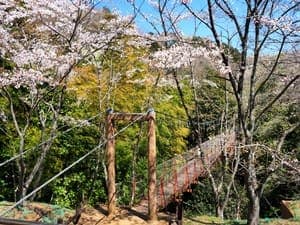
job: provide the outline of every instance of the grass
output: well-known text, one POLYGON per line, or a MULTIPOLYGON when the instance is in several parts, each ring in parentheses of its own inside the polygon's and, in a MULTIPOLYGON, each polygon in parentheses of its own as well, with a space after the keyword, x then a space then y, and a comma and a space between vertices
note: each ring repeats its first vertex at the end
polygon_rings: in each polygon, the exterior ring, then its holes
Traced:
MULTIPOLYGON (((248 224, 246 220, 226 220, 222 221, 222 220, 216 217, 210 216, 196 216, 192 217, 188 217, 184 218, 184 225, 244 225, 248 224)), ((261 225, 300 225, 300 220, 298 219, 288 219, 290 220, 284 219, 273 218, 271 219, 267 218, 265 219, 261 219, 260 222, 261 225)))
MULTIPOLYGON (((38 219, 46 223, 57 223, 58 219, 59 219, 70 216, 74 213, 72 210, 60 207, 56 205, 52 205, 44 203, 33 202, 29 203, 29 202, 23 207, 19 207, 12 210, 5 215, 5 217, 10 218, 12 218, 24 220, 31 220, 33 221, 38 219)), ((5 201, 1 201, 3 202, 0 202, 0 213, 5 211, 8 207, 12 206, 15 203, 5 201)))
POLYGON ((300 221, 300 200, 296 201, 291 201, 290 200, 289 207, 291 210, 295 218, 299 219, 300 221))
POLYGON ((238 220, 240 221, 232 220, 228 220, 222 221, 220 218, 211 216, 197 216, 193 217, 189 217, 184 219, 184 224, 187 225, 245 225, 246 223, 246 221, 244 220, 238 220))
POLYGON ((265 225, 300 225, 300 220, 298 219, 262 219, 260 224, 265 225))

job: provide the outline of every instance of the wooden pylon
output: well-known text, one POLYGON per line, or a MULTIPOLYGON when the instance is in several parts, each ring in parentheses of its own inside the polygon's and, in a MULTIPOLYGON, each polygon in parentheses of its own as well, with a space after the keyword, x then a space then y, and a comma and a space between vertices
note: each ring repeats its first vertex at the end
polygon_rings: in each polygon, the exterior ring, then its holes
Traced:
POLYGON ((154 110, 149 110, 147 115, 148 119, 148 213, 149 219, 150 221, 157 220, 157 201, 156 180, 156 146, 155 125, 155 114, 154 110))
POLYGON ((108 199, 108 215, 112 215, 115 213, 116 207, 116 186, 115 181, 116 181, 115 160, 115 143, 114 132, 115 128, 114 127, 113 117, 113 113, 112 109, 107 111, 106 126, 106 134, 107 138, 106 151, 106 155, 107 171, 108 175, 107 179, 108 199))
POLYGON ((108 214, 111 215, 115 213, 116 205, 116 187, 115 183, 116 179, 115 162, 115 155, 114 122, 115 120, 136 121, 148 121, 148 216, 150 221, 157 220, 157 202, 156 179, 156 146, 155 123, 155 113, 153 109, 150 109, 146 114, 136 113, 115 113, 111 110, 107 111, 106 125, 107 137, 106 153, 107 161, 107 165, 108 179, 107 183, 108 193, 108 214))

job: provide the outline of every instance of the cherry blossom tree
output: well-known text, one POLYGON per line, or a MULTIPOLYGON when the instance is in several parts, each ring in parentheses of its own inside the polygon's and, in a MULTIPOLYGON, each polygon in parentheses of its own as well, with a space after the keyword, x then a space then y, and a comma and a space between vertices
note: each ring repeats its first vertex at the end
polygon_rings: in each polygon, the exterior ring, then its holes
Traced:
MULTIPOLYGON (((209 60, 220 70, 220 78, 228 82, 233 92, 236 104, 236 110, 238 117, 237 136, 241 145, 248 146, 247 151, 243 151, 244 164, 247 177, 246 183, 249 201, 248 225, 258 225, 260 206, 260 201, 264 188, 265 181, 258 178, 256 163, 256 157, 262 149, 254 146, 255 136, 259 130, 259 126, 263 122, 264 117, 279 99, 283 98, 291 87, 297 84, 300 76, 298 70, 283 70, 279 67, 285 55, 289 55, 299 41, 300 24, 299 15, 300 1, 272 0, 245 0, 241 1, 209 0, 204 2, 176 1, 146 1, 156 9, 154 19, 141 11, 142 17, 153 26, 153 31, 175 41, 165 41, 162 50, 153 54, 153 58, 157 60, 154 64, 159 67, 165 68, 168 72, 172 72, 176 81, 176 69, 186 66, 198 57, 208 56, 209 60), (194 24, 189 26, 194 28, 194 34, 201 35, 201 28, 210 31, 210 42, 204 48, 193 48, 194 44, 187 47, 188 42, 180 27, 181 22, 188 18, 193 18, 194 24), (275 80, 279 82, 269 101, 264 104, 260 104, 266 90, 275 80), (237 57, 232 57, 225 45, 235 47, 239 53, 237 57), (181 9, 183 5, 186 10, 181 9)), ((137 12, 142 7, 133 2, 137 12)), ((295 130, 294 125, 286 131, 295 130)), ((178 91, 182 95, 179 85, 178 91)), ((281 141, 285 139, 285 132, 281 141)), ((276 170, 271 169, 271 174, 276 170)), ((294 62, 293 67, 298 65, 294 62)))
MULTIPOLYGON (((21 1, 13 0, 0 1, 0 60, 12 66, 0 66, 0 94, 6 100, 8 109, 6 118, 11 119, 18 141, 17 161, 18 175, 18 186, 17 190, 19 198, 24 197, 36 177, 40 177, 45 159, 50 150, 59 128, 58 122, 65 119, 61 112, 66 90, 66 82, 70 76, 76 76, 76 67, 90 62, 104 53, 109 48, 122 51, 120 38, 127 36, 139 36, 131 17, 123 17, 113 12, 108 16, 105 12, 100 10, 101 1, 75 0, 56 0, 52 1, 38 0, 27 0, 21 1), (25 155, 29 147, 27 138, 29 131, 35 120, 32 118, 38 118, 38 125, 41 130, 37 133, 39 137, 34 146, 36 157, 29 168, 25 155), (18 111, 21 104, 22 110, 18 111)), ((136 37, 132 44, 140 46, 141 41, 136 37)))
MULTIPOLYGON (((258 98, 262 95, 263 91, 272 80, 278 76, 278 66, 284 52, 291 51, 291 43, 294 43, 296 35, 299 35, 299 15, 297 12, 300 3, 295 1, 275 1, 271 0, 259 1, 234 1, 230 2, 221 0, 207 0, 207 11, 208 18, 201 17, 198 12, 188 5, 184 3, 187 9, 212 32, 213 39, 218 47, 222 58, 222 62, 225 67, 230 68, 227 72, 225 77, 230 83, 236 100, 239 126, 238 134, 240 142, 245 145, 253 144, 258 126, 266 112, 271 109, 275 102, 283 96, 286 92, 299 78, 299 73, 290 73, 286 70, 281 76, 285 77, 286 83, 277 87, 280 88, 268 104, 262 107, 258 104, 258 98), (235 67, 233 62, 228 54, 224 50, 224 41, 231 40, 231 45, 236 46, 240 53, 240 57, 238 61, 238 67, 235 67), (261 66, 266 54, 271 54, 273 59, 269 61, 269 67, 262 71, 261 66), (223 25, 226 20, 228 29, 223 25), (229 35, 224 37, 224 33, 229 35)), ((258 149, 249 147, 246 154, 247 190, 250 203, 248 217, 248 224, 258 224, 260 205, 259 201, 263 191, 264 183, 258 179, 255 165, 258 149)))
MULTIPOLYGON (((196 143, 199 147, 203 137, 200 123, 203 116, 200 112, 201 107, 198 93, 199 85, 208 82, 212 85, 216 85, 215 83, 204 78, 205 76, 196 71, 200 61, 204 62, 217 71, 221 76, 225 76, 231 69, 222 62, 220 50, 211 40, 205 38, 191 37, 185 36, 180 28, 181 22, 191 19, 192 15, 188 11, 184 10, 184 6, 182 3, 186 4, 191 1, 172 1, 165 0, 161 1, 148 1, 149 6, 154 9, 154 16, 149 16, 138 8, 143 7, 134 2, 132 4, 134 8, 145 21, 149 23, 153 28, 155 34, 148 38, 154 40, 159 44, 158 49, 151 54, 149 58, 149 64, 153 67, 163 71, 165 73, 162 77, 158 77, 157 84, 162 83, 176 87, 183 107, 190 124, 190 128, 196 143), (194 103, 194 109, 188 106, 185 94, 183 90, 183 83, 186 76, 188 76, 189 81, 194 103)), ((222 218, 224 217, 224 211, 228 203, 234 182, 235 176, 238 168, 239 156, 238 150, 235 155, 235 163, 231 166, 232 171, 228 174, 229 162, 225 147, 222 150, 223 154, 221 166, 222 168, 217 175, 212 170, 203 159, 203 162, 214 193, 215 201, 216 215, 222 218)), ((227 111, 224 106, 223 112, 223 116, 220 115, 220 120, 225 123, 224 116, 227 120, 227 111)), ((228 132, 224 127, 220 132, 228 132)), ((194 27, 196 32, 197 26, 194 27)))

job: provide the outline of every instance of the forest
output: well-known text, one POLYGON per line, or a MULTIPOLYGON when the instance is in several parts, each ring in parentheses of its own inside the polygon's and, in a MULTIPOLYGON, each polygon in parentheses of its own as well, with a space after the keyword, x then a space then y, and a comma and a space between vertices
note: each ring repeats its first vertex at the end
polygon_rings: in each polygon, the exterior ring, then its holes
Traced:
MULTIPOLYGON (((16 202, 13 208, 20 207, 28 202, 42 202, 72 209, 85 205, 95 206, 108 203, 106 144, 107 140, 107 112, 146 113, 150 108, 155 110, 157 162, 157 173, 164 162, 181 155, 224 132, 233 132, 235 136, 234 156, 229 157, 224 150, 219 161, 211 168, 206 168, 207 176, 191 186, 191 191, 182 195, 185 216, 210 215, 225 219, 245 219, 248 225, 258 225, 260 218, 280 217, 281 200, 300 200, 300 108, 299 88, 300 54, 299 50, 300 32, 300 2, 296 0, 221 0, 191 1, 169 0, 123 1, 131 12, 129 16, 113 8, 104 0, 6 0, 0 2, 0 202, 16 202), (192 34, 186 35, 185 25, 194 30, 192 34), (141 26, 151 27, 146 32, 141 26)), ((118 206, 133 206, 139 203, 148 186, 147 161, 147 123, 119 121, 115 124, 116 130, 116 197, 118 206)))

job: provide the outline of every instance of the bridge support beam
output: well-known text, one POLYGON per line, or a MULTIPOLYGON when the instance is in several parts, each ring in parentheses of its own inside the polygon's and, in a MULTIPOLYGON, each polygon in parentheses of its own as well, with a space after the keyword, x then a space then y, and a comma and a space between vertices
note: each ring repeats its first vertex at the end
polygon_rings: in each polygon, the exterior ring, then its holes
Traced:
POLYGON ((115 160, 115 143, 114 132, 115 128, 114 127, 114 123, 112 118, 113 114, 112 110, 107 111, 106 126, 106 135, 107 139, 106 150, 106 155, 107 171, 108 175, 107 179, 108 199, 108 215, 112 215, 115 213, 116 207, 116 186, 115 181, 116 181, 115 160))
POLYGON ((155 125, 155 112, 152 110, 150 110, 147 115, 148 119, 148 212, 149 220, 152 221, 157 220, 157 203, 156 176, 156 146, 155 125))

